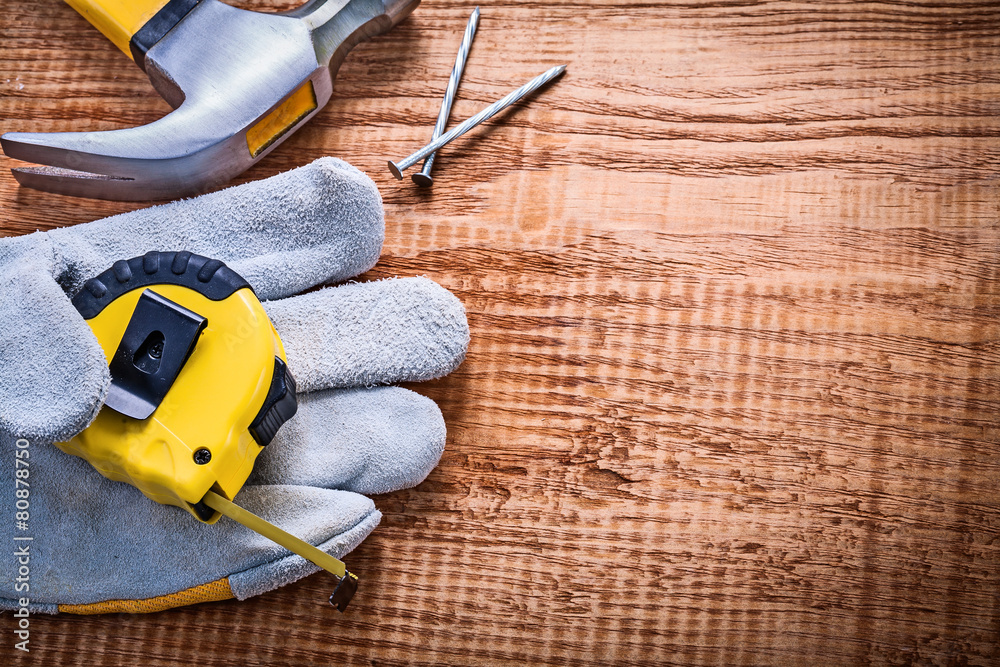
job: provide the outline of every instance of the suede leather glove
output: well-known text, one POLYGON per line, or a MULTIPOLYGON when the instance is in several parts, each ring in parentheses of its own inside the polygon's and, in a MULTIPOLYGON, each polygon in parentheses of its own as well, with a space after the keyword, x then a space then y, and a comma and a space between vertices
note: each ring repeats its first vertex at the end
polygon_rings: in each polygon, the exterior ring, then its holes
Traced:
POLYGON ((25 523, 18 525, 13 489, 1 501, 7 509, 0 533, 4 544, 27 549, 30 573, 25 577, 16 556, 7 555, 0 566, 0 608, 17 609, 27 597, 30 611, 56 613, 146 612, 209 600, 249 597, 276 588, 319 570, 315 565, 224 517, 215 525, 202 524, 180 508, 157 504, 129 485, 104 478, 84 460, 61 452, 52 443, 70 438, 88 425, 100 410, 110 383, 107 358, 69 298, 89 279, 119 261, 154 251, 183 250, 222 260, 251 284, 280 333, 298 389, 300 407, 258 458, 253 474, 235 502, 338 558, 357 546, 377 525, 381 515, 367 495, 415 486, 435 467, 445 443, 445 424, 433 401, 390 383, 438 378, 454 369, 463 360, 470 335, 463 307, 453 295, 425 278, 345 284, 291 297, 320 283, 343 281, 366 271, 377 261, 385 232, 381 200, 372 180, 342 161, 328 158, 272 178, 189 199, 73 227, 0 240, 0 466, 11 487, 20 468, 28 507, 25 523), (30 452, 18 465, 16 451, 30 452))

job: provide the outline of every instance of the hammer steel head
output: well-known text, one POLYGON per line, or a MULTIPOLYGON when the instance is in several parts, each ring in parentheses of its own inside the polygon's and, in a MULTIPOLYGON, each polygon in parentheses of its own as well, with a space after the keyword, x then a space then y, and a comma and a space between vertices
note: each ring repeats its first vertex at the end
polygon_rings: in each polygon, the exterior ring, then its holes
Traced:
POLYGON ((41 165, 11 169, 17 181, 23 186, 69 195, 118 200, 144 200, 174 198, 204 192, 235 177, 261 159, 323 107, 332 95, 332 78, 350 50, 359 42, 389 30, 412 12, 421 0, 313 0, 285 14, 267 14, 239 9, 215 0, 202 0, 146 52, 143 66, 155 88, 175 110, 161 119, 143 126, 102 132, 6 133, 0 139, 5 155, 41 165))

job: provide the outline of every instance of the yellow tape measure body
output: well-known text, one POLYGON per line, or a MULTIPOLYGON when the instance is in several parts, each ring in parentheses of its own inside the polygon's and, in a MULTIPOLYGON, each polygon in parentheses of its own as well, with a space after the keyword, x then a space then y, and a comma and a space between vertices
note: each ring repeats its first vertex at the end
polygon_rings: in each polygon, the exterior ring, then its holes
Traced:
POLYGON ((210 489, 231 500, 245 483, 260 452, 280 425, 294 413, 294 384, 284 365, 286 358, 280 338, 251 288, 220 262, 185 253, 153 253, 118 264, 88 283, 74 302, 87 301, 82 311, 110 363, 113 383, 108 402, 88 428, 68 442, 56 444, 64 451, 84 458, 107 478, 130 483, 155 502, 183 507, 204 522, 215 523, 221 514, 200 503, 210 489), (163 379, 160 384, 169 383, 158 402, 143 395, 142 383, 158 380, 152 376, 169 361, 180 365, 175 377, 163 379), (171 333, 170 317, 192 319, 188 333, 171 333), (284 393, 274 387, 284 382, 284 393))
POLYGON ((230 502, 247 480, 258 454, 297 409, 294 380, 287 369, 284 347, 267 314, 247 282, 221 262, 185 252, 150 252, 143 256, 116 262, 111 269, 88 281, 72 301, 92 329, 108 361, 112 382, 103 408, 88 428, 58 448, 88 460, 104 477, 131 484, 155 502, 182 507, 205 523, 215 523, 223 514, 324 568, 339 579, 329 602, 343 612, 355 593, 358 580, 339 560, 230 502))

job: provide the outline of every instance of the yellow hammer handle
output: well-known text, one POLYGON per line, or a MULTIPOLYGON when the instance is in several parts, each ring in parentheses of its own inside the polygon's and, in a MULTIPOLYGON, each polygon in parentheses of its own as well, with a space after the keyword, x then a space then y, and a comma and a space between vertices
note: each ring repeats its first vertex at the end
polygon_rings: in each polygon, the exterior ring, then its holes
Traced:
POLYGON ((129 44, 132 36, 142 28, 169 0, 64 0, 85 18, 123 52, 133 59, 129 44))
POLYGON ((306 559, 341 579, 347 574, 345 564, 341 561, 310 544, 292 535, 252 513, 226 499, 215 492, 209 491, 203 499, 204 503, 213 509, 306 559))

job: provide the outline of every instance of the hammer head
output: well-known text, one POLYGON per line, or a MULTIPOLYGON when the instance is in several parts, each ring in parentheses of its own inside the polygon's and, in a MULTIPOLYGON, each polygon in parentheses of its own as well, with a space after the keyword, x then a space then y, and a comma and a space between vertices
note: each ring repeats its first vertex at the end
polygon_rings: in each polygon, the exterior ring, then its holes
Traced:
POLYGON ((139 59, 154 86, 175 111, 145 126, 102 132, 34 133, 6 133, 0 139, 6 156, 42 165, 12 169, 15 177, 23 186, 70 195, 119 200, 144 200, 174 198, 203 192, 227 181, 256 163, 321 109, 332 95, 332 78, 350 49, 362 40, 383 33, 407 16, 421 0, 314 0, 286 14, 265 14, 232 7, 216 0, 201 0, 139 59))

